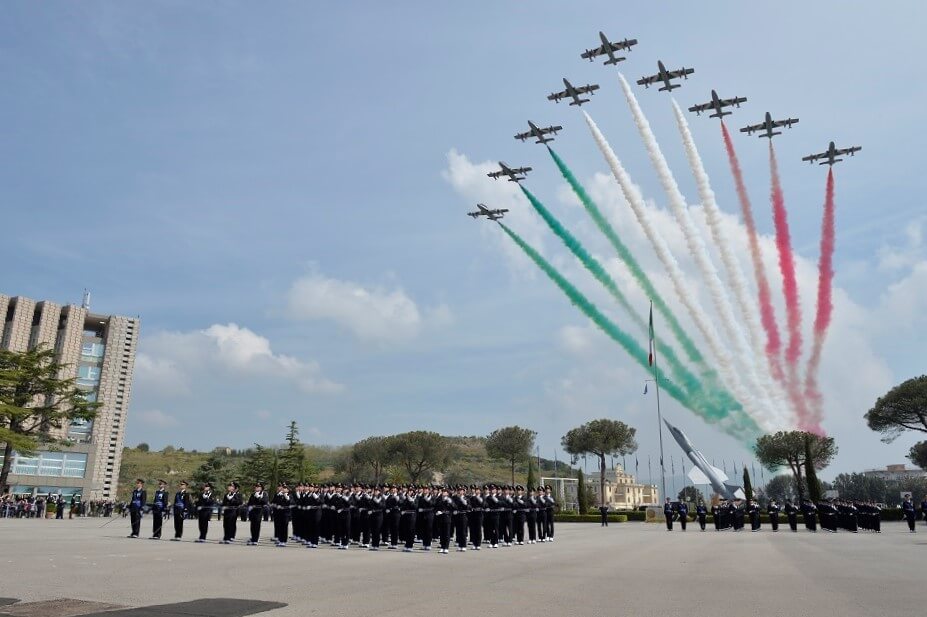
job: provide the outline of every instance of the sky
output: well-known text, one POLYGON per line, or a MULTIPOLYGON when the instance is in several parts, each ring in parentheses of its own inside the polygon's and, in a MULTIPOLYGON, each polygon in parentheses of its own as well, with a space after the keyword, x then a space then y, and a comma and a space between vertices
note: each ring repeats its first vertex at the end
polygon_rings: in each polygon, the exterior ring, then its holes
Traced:
MULTIPOLYGON (((783 2, 771 13, 749 3, 690 4, 588 2, 567 8, 561 3, 276 3, 270 7, 245 3, 10 2, 0 23, 1 196, 4 213, 0 291, 75 304, 88 287, 95 312, 141 316, 142 329, 126 442, 202 449, 280 442, 290 419, 298 421, 305 442, 348 444, 370 435, 424 429, 455 435, 482 435, 515 423, 537 430, 541 456, 564 458, 559 438, 571 427, 605 416, 637 427, 638 459, 659 455, 654 395, 642 396, 645 371, 599 331, 492 225, 463 216, 479 201, 512 210, 506 220, 628 331, 646 341, 547 230, 513 186, 484 177, 496 160, 535 168, 526 185, 614 272, 635 305, 646 311, 647 299, 623 272, 541 147, 511 139, 528 121, 565 127, 553 145, 610 218, 677 313, 685 314, 575 107, 545 100, 566 76, 576 84, 601 83, 588 109, 640 189, 658 226, 706 307, 710 304, 621 94, 617 72, 632 80, 656 70, 656 60, 697 70, 673 95, 684 107, 707 100, 711 89, 749 99, 729 120, 731 128, 761 121, 765 111, 802 120, 775 140, 795 251, 807 340, 813 313, 825 170, 798 160, 827 146, 863 145, 862 153, 836 167, 837 225, 835 312, 821 367, 826 429, 841 449, 825 476, 902 462, 914 435, 884 445, 862 419, 877 397, 903 379, 922 374, 927 313, 927 215, 918 178, 924 163, 921 123, 927 90, 920 76, 927 45, 919 30, 927 11, 920 3, 783 2), (617 68, 579 59, 600 32, 641 42, 617 68)), ((743 270, 751 273, 734 190, 716 120, 688 117, 743 270)), ((766 142, 739 134, 734 137, 751 195, 781 324, 785 321, 773 246, 766 142)), ((634 88, 700 228, 705 222, 666 93, 634 88)), ((749 462, 749 450, 665 396, 662 410, 710 458, 749 462)), ((669 442, 666 456, 682 454, 669 442)))

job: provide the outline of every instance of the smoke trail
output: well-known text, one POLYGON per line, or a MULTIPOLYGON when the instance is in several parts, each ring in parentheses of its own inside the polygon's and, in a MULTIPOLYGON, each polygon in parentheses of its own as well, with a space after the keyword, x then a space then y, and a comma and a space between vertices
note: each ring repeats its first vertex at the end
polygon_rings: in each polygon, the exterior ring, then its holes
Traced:
MULTIPOLYGON (((709 177, 702 162, 687 122, 677 102, 673 100, 672 105, 688 161, 693 174, 711 235, 718 249, 731 289, 733 290, 740 316, 746 328, 752 350, 758 351, 763 348, 761 327, 749 298, 746 280, 722 229, 721 213, 712 190, 709 177)), ((761 383, 765 390, 772 394, 778 407, 785 403, 785 392, 777 387, 773 382, 769 363, 757 362, 761 383)))
POLYGON ((747 232, 754 273, 757 284, 761 321, 767 337, 766 353, 774 378, 785 385, 789 398, 796 410, 800 424, 808 414, 804 398, 794 379, 787 379, 783 369, 781 360, 782 344, 771 296, 771 292, 764 266, 750 200, 748 195, 739 163, 729 131, 722 120, 721 124, 723 137, 742 212, 743 219, 747 232))
MULTIPOLYGON (((591 255, 582 245, 527 188, 519 186, 534 208, 551 229, 586 268, 609 292, 617 302, 621 305, 643 332, 647 332, 648 326, 644 320, 630 304, 614 280, 597 259, 591 255)), ((695 399, 703 396, 701 383, 692 373, 687 370, 676 355, 674 350, 659 337, 654 337, 658 352, 666 361, 676 381, 695 399)), ((635 260, 628 254, 634 266, 639 269, 635 260)), ((702 400, 695 403, 702 405, 702 400)))
MULTIPOLYGON (((769 403, 769 393, 764 397, 756 396, 754 392, 764 390, 757 374, 754 359, 748 351, 745 340, 719 276, 703 242, 691 219, 685 200, 678 187, 647 120, 642 111, 629 85, 619 72, 619 78, 633 117, 652 163, 659 177, 677 221, 685 237, 689 252, 706 283, 716 310, 721 319, 721 325, 730 341, 740 369, 745 375, 748 391, 754 407, 774 416, 779 416, 780 412, 769 403)), ((714 340, 720 346, 721 341, 714 340)))
POLYGON ((740 380, 739 375, 731 363, 730 358, 723 348, 714 329, 699 303, 696 295, 689 290, 684 275, 661 235, 656 230, 649 216, 641 194, 590 116, 584 111, 583 113, 592 135, 618 182, 626 199, 660 260, 669 275, 677 295, 687 310, 702 335, 708 343, 712 353, 720 368, 721 378, 734 395, 767 430, 774 430, 775 426, 770 424, 765 414, 759 414, 752 395, 740 380))
POLYGON ((834 178, 832 168, 828 171, 821 237, 816 317, 814 324, 814 338, 807 369, 805 388, 806 394, 812 403, 812 414, 806 430, 822 433, 820 422, 822 418, 822 398, 818 387, 817 378, 823 346, 832 315, 833 256, 835 247, 835 221, 834 178))
POLYGON ((767 336, 766 353, 774 377, 782 383, 785 379, 780 359, 781 349, 781 340, 771 297, 771 293, 764 266, 750 200, 748 195, 739 163, 730 134, 722 120, 721 124, 723 137, 741 208, 744 223, 748 237, 750 253, 754 269, 754 275, 757 283, 761 322, 767 336))
POLYGON ((801 354, 802 341, 800 303, 786 210, 780 183, 777 163, 774 149, 770 139, 769 148, 769 158, 771 178, 771 198, 776 236, 776 243, 779 256, 779 264, 783 279, 783 291, 786 305, 787 327, 789 338, 785 356, 786 360, 787 378, 793 383, 792 387, 797 387, 797 367, 801 354))
MULTIPOLYGON (((623 331, 606 316, 533 248, 503 223, 497 222, 502 229, 548 277, 552 280, 571 301, 576 306, 606 334, 616 342, 643 368, 649 372, 651 368, 648 364, 648 354, 633 338, 623 331)), ((722 421, 731 419, 729 415, 727 418, 704 417, 707 422, 719 422, 719 426, 727 433, 750 445, 760 433, 759 427, 748 418, 742 419, 738 422, 722 421)), ((687 408, 691 408, 686 394, 676 385, 667 379, 663 371, 657 369, 657 378, 664 391, 687 408)))

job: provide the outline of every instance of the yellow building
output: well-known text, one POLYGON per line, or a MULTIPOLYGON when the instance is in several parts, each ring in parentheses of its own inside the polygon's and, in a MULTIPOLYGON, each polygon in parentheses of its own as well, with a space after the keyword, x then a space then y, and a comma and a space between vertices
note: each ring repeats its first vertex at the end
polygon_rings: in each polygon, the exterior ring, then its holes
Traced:
MULTIPOLYGON (((621 465, 615 465, 614 469, 606 469, 605 474, 605 502, 611 510, 634 510, 640 506, 659 505, 660 499, 658 488, 654 485, 636 483, 634 476, 624 471, 621 465)), ((587 489, 594 498, 594 503, 599 504, 600 475, 595 471, 586 476, 587 489)))

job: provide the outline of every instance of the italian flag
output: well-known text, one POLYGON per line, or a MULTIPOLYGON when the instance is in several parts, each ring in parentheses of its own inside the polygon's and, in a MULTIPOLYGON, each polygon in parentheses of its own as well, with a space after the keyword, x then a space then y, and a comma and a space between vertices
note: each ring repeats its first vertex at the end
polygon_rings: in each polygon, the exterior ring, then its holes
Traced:
POLYGON ((650 305, 649 318, 649 351, 648 362, 650 366, 653 366, 655 356, 654 339, 653 311, 652 301, 650 305))

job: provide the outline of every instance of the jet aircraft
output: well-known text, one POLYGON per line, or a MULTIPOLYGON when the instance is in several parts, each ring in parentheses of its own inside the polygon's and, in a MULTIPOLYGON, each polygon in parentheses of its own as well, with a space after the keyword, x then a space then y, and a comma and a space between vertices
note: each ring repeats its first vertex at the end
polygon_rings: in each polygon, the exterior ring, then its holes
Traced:
POLYGON ((537 138, 536 144, 544 144, 548 142, 553 141, 554 137, 544 137, 550 134, 556 135, 559 130, 562 130, 562 126, 550 126, 543 128, 537 127, 534 123, 529 120, 528 122, 530 129, 528 132, 520 133, 515 135, 514 138, 522 141, 523 142, 530 138, 537 138))
POLYGON ((605 61, 605 65, 613 64, 616 65, 621 61, 625 60, 625 57, 616 56, 615 53, 624 50, 631 51, 631 47, 639 42, 635 39, 626 39, 622 41, 610 42, 603 32, 599 31, 599 36, 602 43, 599 47, 587 50, 581 54, 581 58, 590 60, 590 62, 594 61, 594 58, 598 56, 607 55, 609 59, 605 61))
POLYGON ((807 161, 812 163, 821 159, 826 159, 819 163, 819 165, 824 165, 826 164, 831 166, 838 162, 845 160, 837 157, 843 155, 847 155, 854 156, 855 152, 861 151, 861 146, 855 146, 848 148, 840 149, 835 147, 835 143, 831 141, 827 150, 823 153, 813 154, 803 157, 801 161, 807 161))
POLYGON ((774 131, 773 129, 782 127, 791 128, 792 125, 798 123, 800 119, 794 118, 788 118, 784 120, 772 120, 770 112, 766 112, 765 119, 763 122, 755 125, 749 125, 739 130, 751 136, 754 132, 763 131, 758 137, 765 137, 772 139, 773 136, 781 134, 781 131, 774 131))
POLYGON ((728 99, 723 99, 719 98, 715 90, 711 90, 711 101, 703 104, 695 105, 689 108, 689 112, 694 112, 699 115, 702 112, 710 109, 715 111, 708 117, 714 117, 721 118, 726 115, 731 115, 732 111, 722 111, 726 107, 740 107, 740 104, 747 101, 746 97, 736 97, 728 99))
POLYGON ((466 213, 472 218, 476 219, 481 216, 485 216, 489 220, 496 221, 502 219, 504 214, 508 212, 508 209, 490 209, 485 204, 479 203, 477 205, 478 210, 477 211, 466 213))
POLYGON ((694 69, 683 68, 673 71, 667 71, 662 61, 658 61, 658 71, 655 75, 643 77, 637 81, 637 85, 643 85, 649 88, 650 85, 659 82, 663 82, 663 86, 658 89, 661 91, 670 91, 675 88, 681 87, 681 84, 671 84, 671 80, 681 78, 687 79, 688 75, 694 73, 694 69))
POLYGON ((599 85, 593 84, 579 87, 575 87, 564 77, 563 82, 566 89, 560 92, 551 93, 547 98, 558 103, 561 99, 568 98, 572 98, 570 105, 580 106, 591 99, 583 99, 580 95, 588 93, 592 95, 595 90, 599 89, 599 85))
POLYGON ((503 162, 499 162, 500 170, 495 172, 491 172, 486 175, 493 179, 497 179, 503 176, 507 176, 509 181, 518 182, 525 179, 527 173, 533 169, 530 167, 524 167, 512 168, 503 162))

